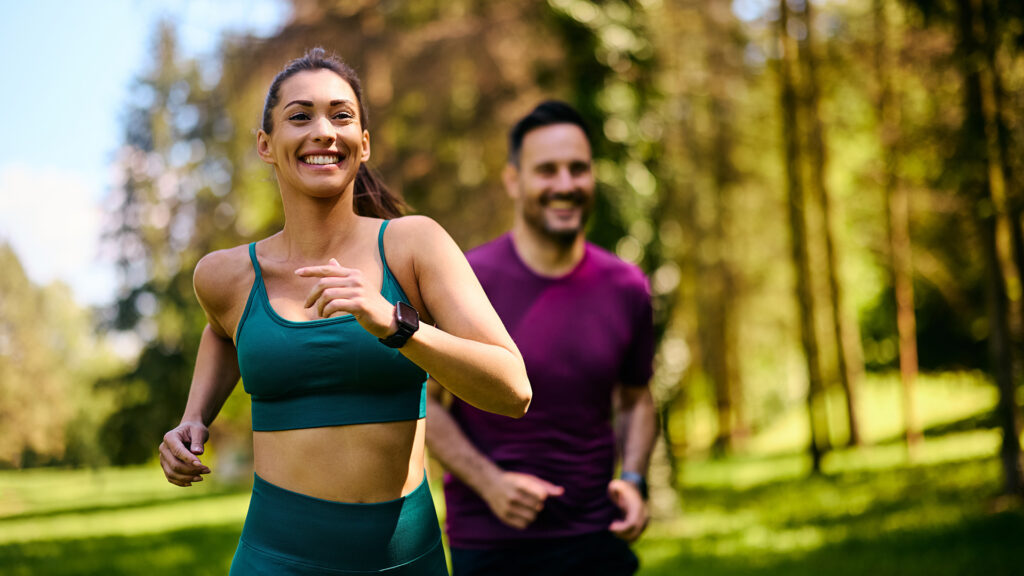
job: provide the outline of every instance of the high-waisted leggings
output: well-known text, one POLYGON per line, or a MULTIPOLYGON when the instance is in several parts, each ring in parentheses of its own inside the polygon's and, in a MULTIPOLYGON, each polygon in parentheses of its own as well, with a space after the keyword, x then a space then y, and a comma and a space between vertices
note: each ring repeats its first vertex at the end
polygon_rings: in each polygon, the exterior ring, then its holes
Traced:
POLYGON ((230 576, 297 576, 367 574, 382 573, 392 576, 448 576, 437 516, 426 480, 410 494, 396 500, 366 504, 333 502, 298 493, 276 486, 255 475, 251 501, 241 537, 231 567, 230 576))

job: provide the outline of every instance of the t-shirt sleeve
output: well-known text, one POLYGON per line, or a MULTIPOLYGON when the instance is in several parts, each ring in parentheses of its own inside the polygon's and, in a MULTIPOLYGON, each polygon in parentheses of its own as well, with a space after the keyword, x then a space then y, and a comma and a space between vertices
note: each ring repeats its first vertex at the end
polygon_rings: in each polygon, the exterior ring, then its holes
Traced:
POLYGON ((649 282, 643 274, 638 272, 639 278, 635 287, 631 292, 630 297, 633 311, 632 336, 629 349, 624 357, 619 378, 621 383, 626 386, 644 386, 648 384, 653 374, 654 342, 653 311, 649 282))

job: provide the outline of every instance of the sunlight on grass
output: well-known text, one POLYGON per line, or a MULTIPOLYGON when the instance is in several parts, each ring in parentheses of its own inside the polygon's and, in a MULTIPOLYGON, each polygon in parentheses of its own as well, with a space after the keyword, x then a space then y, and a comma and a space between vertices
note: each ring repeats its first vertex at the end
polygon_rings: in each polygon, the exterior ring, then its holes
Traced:
MULTIPOLYGON (((994 408, 997 400, 997 390, 983 375, 974 373, 920 374, 916 385, 915 408, 921 428, 954 422, 994 408)), ((901 386, 898 373, 866 376, 859 388, 859 421, 863 439, 868 445, 900 438, 904 430, 901 386)), ((772 425, 760 431, 744 447, 746 451, 759 454, 789 453, 803 451, 809 438, 806 406, 801 401, 773 419, 772 425)), ((845 433, 842 402, 830 397, 830 413, 834 427, 845 433)))
POLYGON ((0 472, 0 544, 46 539, 106 536, 149 533, 203 525, 234 524, 241 526, 248 504, 249 492, 210 481, 185 489, 168 484, 158 466, 148 465, 143 467, 113 468, 98 470, 61 470, 43 469, 0 472))
MULTIPOLYGON (((1024 538, 1024 510, 996 502, 1003 476, 997 455, 1001 437, 988 418, 995 399, 993 387, 977 376, 957 375, 921 377, 919 411, 928 434, 911 462, 902 442, 898 382, 892 377, 871 378, 864 384, 862 414, 868 446, 830 451, 823 460, 823 474, 811 477, 802 405, 794 408, 753 437, 744 451, 717 460, 696 452, 680 462, 680 508, 655 519, 635 548, 643 566, 638 576, 772 576, 907 576, 1011 575, 1019 573, 1019 559, 1009 551, 1024 538)), ((44 469, 0 472, 0 571, 4 576, 105 574, 162 576, 187 572, 193 576, 224 575, 233 553, 249 501, 248 487, 226 484, 222 475, 185 490, 168 484, 156 464, 141 467, 82 470, 44 469)), ((441 519, 445 515, 439 468, 429 466, 431 488, 441 519)))
POLYGON ((236 494, 228 496, 204 499, 200 502, 184 501, 134 508, 105 511, 76 513, 72 512, 49 517, 20 519, 0 522, 0 543, 19 542, 46 539, 142 534, 199 526, 229 524, 237 525, 240 531, 249 501, 249 494, 236 494))
MULTIPOLYGON (((835 573, 828 554, 818 556, 821 550, 850 547, 854 542, 879 543, 909 539, 928 540, 975 521, 987 525, 1001 520, 988 514, 989 501, 999 492, 1002 471, 992 453, 976 454, 993 447, 992 434, 985 432, 935 443, 934 454, 924 463, 876 468, 870 456, 847 456, 850 461, 824 476, 794 478, 784 473, 769 474, 763 460, 756 463, 762 475, 759 483, 742 488, 727 480, 732 467, 742 468, 751 462, 702 463, 690 465, 683 493, 681 513, 655 521, 637 547, 646 567, 642 574, 650 575, 683 573, 689 562, 710 566, 692 572, 704 574, 745 574, 757 567, 768 573, 789 574, 788 570, 774 570, 769 567, 792 562, 806 555, 815 555, 816 561, 798 566, 800 574, 835 573), (733 572, 725 568, 739 559, 744 567, 733 572), (707 467, 719 468, 712 474, 702 474, 707 467), (698 476, 704 483, 692 482, 698 476)), ((1011 531, 1003 537, 1013 540, 1024 537, 1024 511, 1010 512, 1011 531)), ((1008 550, 984 560, 1002 567, 1009 566, 1012 558, 1008 550)), ((988 545, 981 537, 968 534, 962 538, 978 538, 961 555, 988 545)))
MULTIPOLYGON (((167 483, 159 466, 153 464, 138 467, 70 470, 36 469, 0 472, 0 518, 29 513, 36 514, 95 507, 119 506, 129 502, 172 500, 202 496, 210 491, 210 487, 197 484, 194 488, 182 489, 167 483)), ((221 489, 218 485, 214 490, 221 489)))

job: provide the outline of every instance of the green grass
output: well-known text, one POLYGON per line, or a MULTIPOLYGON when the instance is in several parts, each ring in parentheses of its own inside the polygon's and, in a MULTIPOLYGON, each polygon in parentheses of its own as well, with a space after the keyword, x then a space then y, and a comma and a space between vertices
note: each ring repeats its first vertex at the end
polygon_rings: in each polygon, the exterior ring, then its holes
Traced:
MULTIPOLYGON (((642 563, 641 576, 698 575, 900 575, 1023 574, 1024 561, 1015 550, 1024 539, 1024 510, 998 496, 1002 475, 996 456, 1000 439, 991 422, 993 390, 975 377, 922 377, 920 409, 927 439, 912 462, 900 441, 898 396, 892 379, 874 379, 864 390, 861 409, 868 409, 864 432, 872 445, 860 449, 831 452, 824 461, 824 475, 810 478, 802 443, 806 437, 798 411, 784 415, 753 437, 746 452, 716 461, 701 454, 689 454, 680 472, 679 506, 657 517, 636 548, 642 563)), ((215 478, 185 490, 167 484, 156 464, 144 467, 92 470, 37 470, 0 472, 0 573, 4 575, 226 575, 248 503, 248 487, 217 483, 215 478)))
MULTIPOLYGON (((728 468, 730 463, 701 463, 687 465, 695 470, 684 472, 690 483, 684 487, 680 513, 654 523, 638 547, 647 575, 692 574, 715 575, 752 574, 836 574, 905 575, 1022 574, 1024 565, 1017 550, 1024 539, 1024 511, 997 498, 1002 476, 998 461, 989 455, 941 459, 941 453, 953 454, 963 443, 959 437, 934 441, 936 454, 923 464, 903 464, 882 468, 876 467, 869 456, 843 455, 843 462, 832 472, 812 479, 795 472, 806 468, 806 462, 792 461, 794 457, 737 460, 735 471, 757 470, 761 477, 740 490, 723 480, 728 472, 706 468, 728 468)), ((980 447, 993 445, 992 433, 972 434, 972 441, 980 447)))
POLYGON ((717 576, 736 575, 965 575, 1024 575, 1024 561, 1016 551, 1024 540, 1024 508, 999 496, 1003 476, 997 456, 1001 438, 991 414, 996 400, 994 387, 975 375, 924 376, 919 384, 918 413, 926 438, 911 460, 903 443, 898 381, 891 377, 870 379, 861 390, 861 422, 867 447, 833 451, 824 458, 822 476, 809 477, 810 460, 804 451, 808 436, 803 406, 795 407, 752 438, 745 453, 718 460, 691 454, 682 465, 680 502, 675 512, 655 520, 637 547, 645 576, 696 574, 717 576))

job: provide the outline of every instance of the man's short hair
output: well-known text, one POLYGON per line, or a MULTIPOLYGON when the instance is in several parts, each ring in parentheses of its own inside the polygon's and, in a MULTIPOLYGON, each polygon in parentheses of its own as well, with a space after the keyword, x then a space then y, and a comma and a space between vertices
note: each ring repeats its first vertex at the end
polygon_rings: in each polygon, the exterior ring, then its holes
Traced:
POLYGON ((593 144, 589 128, 580 113, 570 105, 562 101, 554 100, 547 100, 539 104, 528 114, 517 122, 511 129, 509 133, 509 148, 508 163, 518 167, 522 145, 525 135, 532 130, 543 127, 558 124, 570 124, 578 126, 584 133, 592 149, 593 144))

